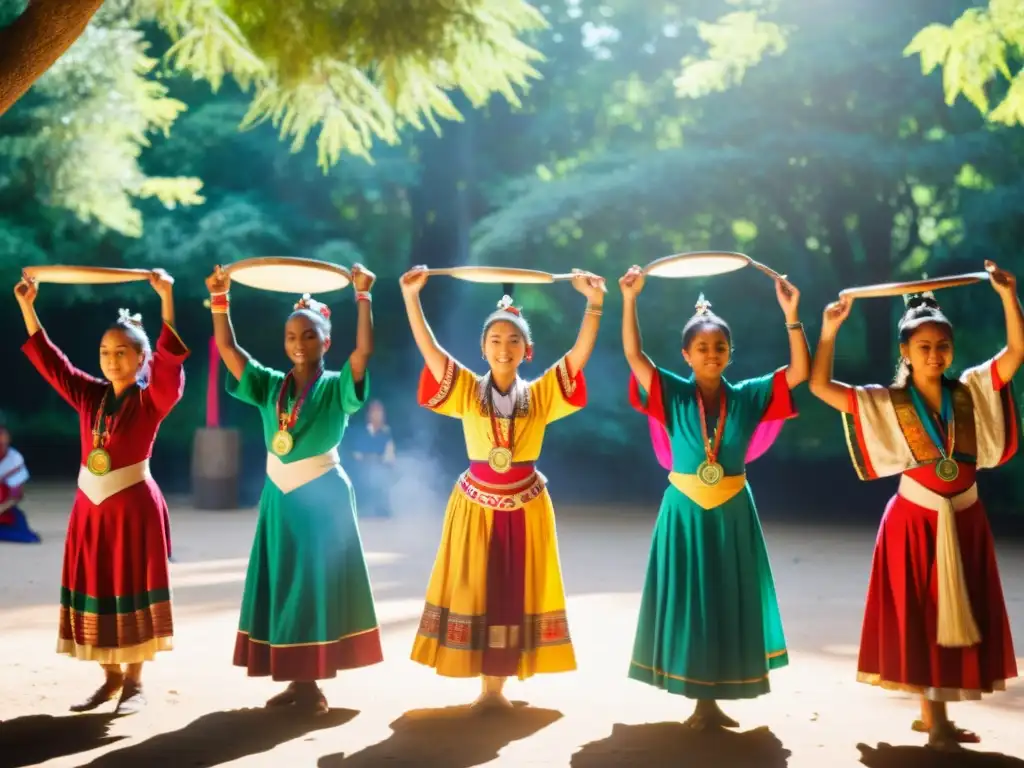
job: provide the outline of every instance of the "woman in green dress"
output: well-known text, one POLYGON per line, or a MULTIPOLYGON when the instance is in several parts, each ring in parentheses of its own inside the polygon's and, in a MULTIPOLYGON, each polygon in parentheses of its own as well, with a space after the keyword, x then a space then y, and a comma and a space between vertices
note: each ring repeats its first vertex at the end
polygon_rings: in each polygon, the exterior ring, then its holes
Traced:
POLYGON ((738 726, 722 712, 716 701, 753 698, 769 692, 768 672, 789 664, 783 629, 765 542, 745 474, 745 464, 765 451, 784 421, 797 415, 789 391, 808 378, 810 361, 808 345, 797 315, 799 292, 785 280, 776 280, 776 294, 785 316, 791 351, 790 366, 770 374, 732 384, 722 374, 732 355, 731 329, 701 296, 695 314, 683 329, 682 356, 694 373, 686 379, 654 365, 643 351, 635 304, 645 282, 641 269, 634 266, 619 280, 624 299, 623 345, 631 369, 630 398, 633 406, 649 417, 656 452, 670 475, 655 527, 629 674, 631 678, 697 701, 696 708, 686 724, 694 728, 738 726))
POLYGON ((374 275, 357 264, 351 269, 358 311, 356 347, 340 372, 324 371, 323 356, 331 344, 330 310, 324 305, 304 295, 285 324, 284 349, 293 367, 288 374, 262 366, 237 345, 229 315, 229 277, 219 266, 208 279, 216 344, 230 374, 226 388, 230 395, 259 409, 267 448, 267 479, 260 498, 258 521, 246 577, 233 664, 247 668, 249 676, 269 676, 290 685, 267 702, 268 706, 297 705, 323 714, 328 704, 316 681, 334 678, 339 670, 359 668, 383 661, 379 631, 367 567, 357 524, 353 489, 340 463, 338 449, 349 420, 366 402, 369 386, 367 363, 374 349, 370 293, 374 275))

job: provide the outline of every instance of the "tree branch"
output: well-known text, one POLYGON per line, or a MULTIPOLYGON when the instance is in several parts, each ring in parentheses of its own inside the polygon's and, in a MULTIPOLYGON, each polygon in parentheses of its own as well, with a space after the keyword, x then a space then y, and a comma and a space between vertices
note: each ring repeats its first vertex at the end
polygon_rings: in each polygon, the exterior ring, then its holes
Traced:
POLYGON ((82 34, 95 13, 103 5, 103 0, 29 0, 26 10, 10 25, 0 30, 0 117, 27 92, 34 82, 52 66, 82 34))

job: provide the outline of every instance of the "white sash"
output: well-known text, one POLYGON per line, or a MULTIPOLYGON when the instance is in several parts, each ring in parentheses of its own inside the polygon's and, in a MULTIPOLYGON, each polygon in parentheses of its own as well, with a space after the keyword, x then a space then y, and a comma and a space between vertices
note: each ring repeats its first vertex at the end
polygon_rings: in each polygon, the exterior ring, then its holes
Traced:
POLYGON ((266 470, 268 478, 285 494, 289 493, 302 486, 332 471, 336 473, 347 481, 347 476, 341 466, 337 445, 325 453, 285 464, 277 455, 268 452, 266 470))
POLYGON ((115 494, 139 483, 151 479, 149 460, 147 459, 135 464, 113 470, 104 475, 93 475, 84 465, 80 467, 78 479, 78 487, 93 504, 98 506, 115 494))
POLYGON ((977 484, 950 499, 932 491, 905 474, 901 478, 898 494, 915 505, 937 512, 936 558, 938 585, 937 643, 944 647, 970 647, 980 642, 981 635, 973 615, 965 580, 955 518, 955 513, 971 506, 978 501, 977 484))

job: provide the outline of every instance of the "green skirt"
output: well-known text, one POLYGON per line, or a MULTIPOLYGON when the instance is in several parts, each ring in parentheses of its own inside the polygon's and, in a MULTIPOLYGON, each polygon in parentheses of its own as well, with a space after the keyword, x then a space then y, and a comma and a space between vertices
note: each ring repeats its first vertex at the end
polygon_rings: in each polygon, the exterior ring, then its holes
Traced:
POLYGON ((708 511, 701 508, 672 485, 665 492, 654 531, 629 675, 633 679, 694 699, 750 699, 769 692, 769 671, 788 665, 783 628, 765 542, 749 487, 720 507, 708 511))
POLYGON ((366 562, 357 525, 354 494, 346 476, 330 473, 285 494, 268 479, 260 499, 259 516, 245 583, 233 664, 247 668, 249 676, 269 676, 281 681, 310 681, 335 677, 338 671, 382 662, 380 635, 366 562))

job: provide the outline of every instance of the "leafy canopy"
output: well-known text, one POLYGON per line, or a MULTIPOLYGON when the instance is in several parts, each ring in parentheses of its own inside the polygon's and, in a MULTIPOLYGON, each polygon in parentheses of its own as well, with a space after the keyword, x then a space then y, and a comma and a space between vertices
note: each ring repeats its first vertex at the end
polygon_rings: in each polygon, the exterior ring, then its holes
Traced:
MULTIPOLYGON (((0 193, 33 195, 44 205, 69 210, 80 219, 135 238, 141 235, 143 222, 135 201, 153 197, 168 208, 201 204, 202 179, 194 176, 149 176, 142 157, 154 133, 167 135, 187 104, 171 95, 174 74, 187 75, 219 91, 229 79, 248 94, 248 107, 238 125, 243 129, 270 122, 298 153, 315 132, 317 165, 326 173, 346 153, 370 161, 375 141, 398 145, 403 128, 440 130, 440 120, 462 120, 448 93, 460 89, 476 109, 496 93, 518 106, 517 92, 538 76, 533 64, 542 56, 518 37, 546 25, 542 14, 523 0, 402 0, 401 4, 366 0, 107 0, 77 41, 6 116, 0 130, 0 193), (154 56, 147 41, 157 25, 167 35, 166 49, 154 56)), ((24 11, 25 0, 0 0, 0 28, 24 11)))
POLYGON ((167 57, 173 67, 208 81, 215 90, 230 76, 253 95, 243 127, 270 120, 297 150, 317 126, 318 164, 327 170, 345 151, 368 159, 375 139, 397 144, 402 126, 438 128, 438 119, 458 120, 462 117, 445 91, 461 89, 475 108, 481 106, 496 92, 518 105, 517 91, 537 74, 531 63, 540 55, 518 38, 521 33, 546 26, 541 12, 522 0, 403 0, 399 3, 360 0, 136 0, 138 19, 156 20, 174 40, 167 57))
POLYGON ((1024 50, 1024 5, 1018 0, 990 0, 987 6, 971 8, 950 24, 933 23, 920 30, 906 47, 905 54, 919 56, 922 70, 926 75, 941 66, 946 103, 951 106, 962 95, 992 122, 1010 126, 1024 124, 1024 70, 1020 69, 1019 62, 1024 50))

